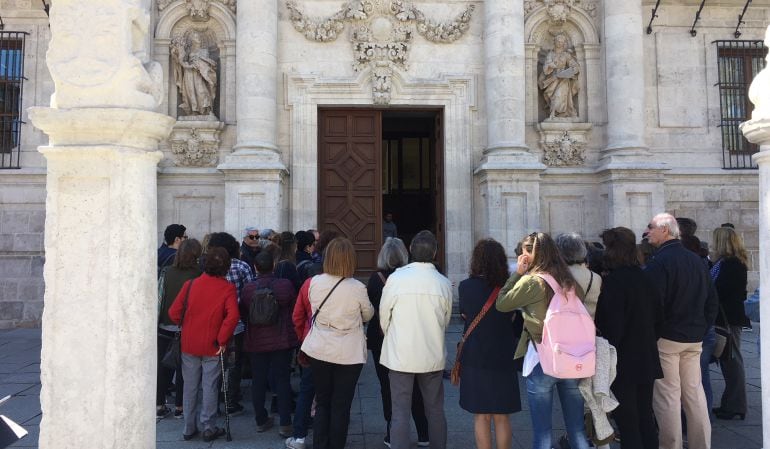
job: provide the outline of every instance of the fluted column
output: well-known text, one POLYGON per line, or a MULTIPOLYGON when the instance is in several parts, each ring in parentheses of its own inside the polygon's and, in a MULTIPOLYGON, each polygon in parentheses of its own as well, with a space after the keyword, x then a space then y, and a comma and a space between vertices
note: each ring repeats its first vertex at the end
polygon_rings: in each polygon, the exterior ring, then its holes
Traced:
MULTIPOLYGON (((760 319, 764 323, 770 323, 770 286, 767 281, 770 277, 770 71, 766 68, 757 75, 750 86, 749 96, 755 107, 753 111, 751 120, 741 124, 741 131, 750 142, 760 145, 760 151, 752 157, 757 164, 759 169, 759 242, 760 298, 760 319)), ((761 340, 761 368, 762 416, 770 416, 770 332, 762 332, 760 336, 761 340)), ((763 448, 770 448, 770 426, 766 425, 762 428, 763 436, 763 448)), ((768 27, 765 36, 765 45, 770 45, 770 27, 768 27)))
POLYGON ((645 94, 643 44, 643 23, 642 6, 640 0, 612 0, 604 2, 604 17, 608 122, 607 127, 607 146, 602 155, 604 159, 614 160, 624 156, 645 156, 649 154, 645 139, 645 94))
POLYGON ((278 0, 249 0, 238 2, 237 15, 236 68, 236 114, 237 128, 235 149, 218 168, 225 174, 225 230, 237 236, 246 226, 269 227, 275 229, 285 229, 283 206, 283 182, 288 173, 276 144, 277 126, 277 116, 278 0))
POLYGON ((151 111, 160 104, 162 93, 162 73, 157 63, 148 63, 148 49, 139 47, 149 32, 148 2, 120 0, 56 0, 50 10, 51 39, 46 60, 56 88, 49 108, 39 107, 29 109, 31 122, 50 136, 49 144, 38 149, 45 155, 47 168, 44 277, 46 286, 42 324, 40 449, 108 448, 112 449, 155 448, 156 315, 157 311, 156 257, 157 235, 157 164, 163 154, 157 151, 158 141, 168 136, 174 119, 151 111), (96 11, 99 17, 83 27, 83 18, 93 17, 96 11))

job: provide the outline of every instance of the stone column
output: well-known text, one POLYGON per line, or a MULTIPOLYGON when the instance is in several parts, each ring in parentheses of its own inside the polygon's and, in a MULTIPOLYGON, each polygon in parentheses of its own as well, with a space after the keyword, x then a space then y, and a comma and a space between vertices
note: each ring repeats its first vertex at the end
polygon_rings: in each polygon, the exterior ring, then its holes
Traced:
POLYGON ((283 201, 283 182, 288 173, 276 144, 277 115, 278 0, 250 0, 239 2, 237 12, 236 69, 236 116, 237 125, 235 150, 218 168, 225 173, 225 229, 238 237, 244 227, 251 226, 285 229, 286 223, 283 201))
POLYGON ((46 60, 56 87, 49 108, 33 108, 28 112, 32 123, 50 136, 50 144, 40 148, 47 161, 47 183, 44 280, 46 284, 41 357, 41 420, 39 443, 40 449, 99 448, 155 448, 156 313, 157 309, 156 260, 157 219, 156 166, 162 156, 156 145, 171 132, 172 118, 151 111, 161 103, 162 87, 159 65, 149 63, 145 37, 149 27, 149 15, 142 0, 56 0, 50 11, 51 40, 46 60), (83 17, 93 18, 83 27, 83 17))
POLYGON ((604 36, 606 64, 607 104, 608 121, 607 126, 607 146, 602 157, 612 163, 622 156, 647 156, 649 152, 644 139, 645 129, 645 94, 643 44, 643 26, 642 6, 640 0, 614 0, 604 2, 604 36))
MULTIPOLYGON (((755 106, 751 120, 741 124, 741 131, 750 142, 760 145, 760 151, 753 156, 753 160, 759 165, 759 242, 760 300, 760 319, 765 323, 770 323, 770 287, 767 282, 770 277, 770 71, 767 67, 757 75, 750 86, 749 93, 750 99, 755 106)), ((766 416, 770 415, 770 332, 761 332, 761 370, 762 415, 766 416)), ((765 425, 762 430, 763 434, 763 448, 770 448, 770 426, 765 425)), ((770 27, 768 27, 765 36, 765 45, 770 45, 770 27)))
POLYGON ((526 94, 526 82, 524 20, 523 0, 489 0, 484 2, 484 44, 487 144, 482 162, 475 172, 478 187, 482 196, 482 233, 473 238, 489 235, 503 243, 511 255, 518 239, 528 231, 539 229, 539 189, 540 173, 546 168, 529 150, 525 142, 526 94), (523 205, 527 207, 525 215, 523 210, 514 211, 507 206, 515 208, 523 205))

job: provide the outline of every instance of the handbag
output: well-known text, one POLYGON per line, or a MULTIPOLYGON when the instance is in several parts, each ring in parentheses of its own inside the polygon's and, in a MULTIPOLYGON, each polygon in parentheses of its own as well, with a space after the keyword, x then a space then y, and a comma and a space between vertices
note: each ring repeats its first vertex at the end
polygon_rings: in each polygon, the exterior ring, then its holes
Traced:
POLYGON ((472 332, 478 325, 481 320, 488 313, 496 299, 500 290, 500 286, 494 289, 479 313, 474 319, 464 334, 457 348, 457 353, 454 365, 450 374, 450 380, 453 385, 458 385, 460 381, 462 365, 461 364, 461 359, 463 347, 465 342, 472 332))
POLYGON ((181 360, 181 326, 183 322, 190 291, 193 285, 194 279, 192 279, 185 295, 180 323, 180 330, 175 333, 164 354, 160 361, 161 366, 168 369, 175 369, 179 364, 181 360))
MULTIPOLYGON (((310 331, 311 333, 315 322, 316 318, 320 311, 323 306, 337 287, 346 277, 342 277, 332 288, 321 303, 318 308, 314 313, 311 318, 311 326, 310 331)), ((310 357, 300 348, 297 354, 297 363, 301 366, 306 368, 310 366, 310 357)))
POLYGON ((723 321, 723 325, 718 324, 714 326, 716 336, 715 337, 715 343, 714 350, 712 354, 714 358, 718 359, 725 358, 732 358, 732 344, 733 346, 732 336, 726 316, 721 304, 719 306, 719 313, 723 321))

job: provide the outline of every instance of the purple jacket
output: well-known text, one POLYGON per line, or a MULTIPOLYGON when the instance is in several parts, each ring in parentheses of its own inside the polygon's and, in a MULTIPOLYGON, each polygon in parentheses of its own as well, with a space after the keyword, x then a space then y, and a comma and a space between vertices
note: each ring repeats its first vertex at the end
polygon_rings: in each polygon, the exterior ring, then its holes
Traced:
POLYGON ((298 342, 294 329, 291 316, 296 298, 296 292, 290 280, 277 278, 271 273, 269 274, 259 274, 256 280, 245 285, 241 294, 240 311, 243 322, 247 324, 246 334, 244 338, 243 351, 248 352, 267 352, 288 349, 297 346, 298 342), (268 287, 271 283, 275 298, 279 305, 280 309, 278 322, 274 326, 262 327, 248 326, 248 316, 253 294, 258 289, 268 287))

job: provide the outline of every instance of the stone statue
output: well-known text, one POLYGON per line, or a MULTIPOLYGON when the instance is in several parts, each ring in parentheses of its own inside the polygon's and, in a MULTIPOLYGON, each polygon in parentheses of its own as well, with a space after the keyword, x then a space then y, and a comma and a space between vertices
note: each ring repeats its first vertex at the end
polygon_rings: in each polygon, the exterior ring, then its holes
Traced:
POLYGON ((574 96, 578 94, 580 66, 573 52, 568 46, 567 36, 563 34, 557 34, 554 38, 554 48, 546 56, 542 71, 539 77, 538 82, 549 111, 549 119, 561 117, 578 117, 574 102, 574 96))
POLYGON ((179 106, 186 115, 213 115, 213 111, 217 88, 217 62, 210 57, 208 48, 202 45, 202 37, 200 32, 192 31, 187 34, 186 38, 179 36, 173 39, 171 45, 171 52, 173 64, 174 78, 182 100, 179 106))

